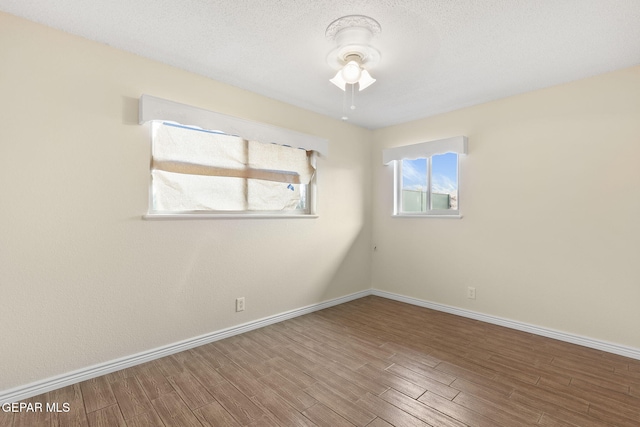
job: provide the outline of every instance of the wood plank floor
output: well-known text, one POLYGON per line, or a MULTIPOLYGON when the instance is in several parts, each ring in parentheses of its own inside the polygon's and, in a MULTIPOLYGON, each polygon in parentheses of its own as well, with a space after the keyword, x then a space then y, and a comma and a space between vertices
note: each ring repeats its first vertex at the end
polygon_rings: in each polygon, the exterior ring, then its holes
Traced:
POLYGON ((25 402, 69 403, 70 412, 0 413, 0 427, 39 426, 327 426, 425 426, 444 427, 482 426, 640 426, 640 361, 376 297, 367 297, 210 344, 34 397, 25 402))

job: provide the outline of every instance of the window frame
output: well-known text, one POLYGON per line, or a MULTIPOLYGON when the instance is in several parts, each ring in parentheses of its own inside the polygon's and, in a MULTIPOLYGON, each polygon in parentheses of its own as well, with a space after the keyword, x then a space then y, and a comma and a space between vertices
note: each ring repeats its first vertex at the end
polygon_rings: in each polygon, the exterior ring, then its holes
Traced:
POLYGON ((460 155, 467 154, 468 146, 468 139, 465 135, 448 138, 383 149, 382 160, 384 165, 393 165, 393 202, 392 217, 397 218, 407 217, 414 218, 462 218, 460 207, 460 155), (432 156, 453 153, 457 154, 457 166, 456 170, 458 191, 457 206, 456 210, 431 209, 432 186, 432 156), (427 159, 427 204, 428 208, 426 212, 402 212, 402 160, 427 159))
POLYGON ((393 216, 398 217, 446 217, 461 218, 460 209, 460 187, 459 183, 460 167, 460 154, 454 153, 457 157, 456 177, 457 191, 458 195, 457 202, 457 209, 431 209, 432 191, 432 161, 433 155, 428 157, 418 157, 414 159, 402 159, 393 161, 394 173, 394 205, 393 216), (402 164, 403 160, 415 160, 417 159, 426 159, 427 163, 426 171, 427 185, 427 189, 426 193, 427 197, 426 203, 427 209, 423 212, 403 212, 402 207, 403 202, 402 195, 402 164))
MULTIPOLYGON (((142 218, 147 219, 224 219, 233 218, 238 219, 247 218, 251 219, 264 218, 317 218, 317 198, 318 156, 328 157, 328 141, 320 137, 227 115, 144 94, 139 99, 139 124, 147 124, 153 145, 153 137, 151 126, 154 121, 178 124, 180 126, 197 128, 229 135, 238 135, 244 139, 304 149, 309 153, 309 161, 315 172, 306 188, 307 206, 306 210, 268 211, 235 211, 223 210, 183 211, 159 211, 153 209, 153 191, 150 172, 149 179, 148 211, 142 218)), ((152 156, 152 145, 150 145, 150 156, 152 156)))

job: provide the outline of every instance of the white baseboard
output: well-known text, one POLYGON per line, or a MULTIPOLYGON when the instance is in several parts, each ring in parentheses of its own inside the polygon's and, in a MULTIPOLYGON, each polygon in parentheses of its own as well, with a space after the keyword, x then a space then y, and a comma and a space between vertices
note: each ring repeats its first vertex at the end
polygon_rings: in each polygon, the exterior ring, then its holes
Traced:
POLYGON ((369 289, 342 297, 296 309, 189 339, 82 369, 11 389, 0 391, 0 405, 10 402, 15 402, 66 386, 150 361, 199 346, 246 332, 367 296, 372 295, 494 324, 591 348, 640 360, 640 349, 625 346, 567 333, 485 314, 375 289, 369 289))
POLYGON ((90 379, 123 369, 144 363, 179 352, 256 329, 343 303, 371 295, 371 289, 360 292, 278 314, 182 341, 92 366, 11 389, 0 391, 0 405, 15 402, 72 384, 90 379))
POLYGON ((640 360, 640 349, 621 345, 591 338, 546 328, 512 320, 498 317, 463 309, 410 297, 375 289, 371 289, 371 294, 377 296, 402 302, 439 311, 448 313, 489 323, 546 337, 583 346, 635 359, 640 360))

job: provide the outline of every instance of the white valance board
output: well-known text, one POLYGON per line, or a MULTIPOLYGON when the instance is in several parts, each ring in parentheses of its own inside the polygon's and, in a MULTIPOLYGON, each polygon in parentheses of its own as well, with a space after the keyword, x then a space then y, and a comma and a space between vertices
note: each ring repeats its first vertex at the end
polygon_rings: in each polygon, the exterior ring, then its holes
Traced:
POLYGON ((195 126, 209 130, 222 132, 229 135, 239 136, 247 140, 284 145, 316 152, 323 156, 328 156, 328 140, 320 137, 263 123, 227 115, 145 94, 140 97, 139 108, 139 124, 155 120, 178 123, 184 125, 195 126))
POLYGON ((383 150, 383 164, 388 164, 394 161, 408 159, 426 158, 434 155, 447 153, 451 152, 461 154, 467 154, 468 140, 466 136, 458 136, 449 138, 396 147, 388 148, 383 150))

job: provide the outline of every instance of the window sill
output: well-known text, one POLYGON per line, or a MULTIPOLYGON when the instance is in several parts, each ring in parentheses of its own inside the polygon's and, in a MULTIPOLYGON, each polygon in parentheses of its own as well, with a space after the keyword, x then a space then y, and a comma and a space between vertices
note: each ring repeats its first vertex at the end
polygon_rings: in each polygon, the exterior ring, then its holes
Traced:
POLYGON ((150 213, 142 216, 143 220, 199 220, 222 219, 311 219, 318 218, 318 215, 304 214, 285 214, 281 215, 275 214, 253 214, 249 213, 237 214, 164 214, 150 213))
POLYGON ((463 218, 463 216, 459 214, 445 215, 435 214, 429 215, 431 214, 395 214, 391 216, 394 218, 440 218, 459 219, 463 218))

